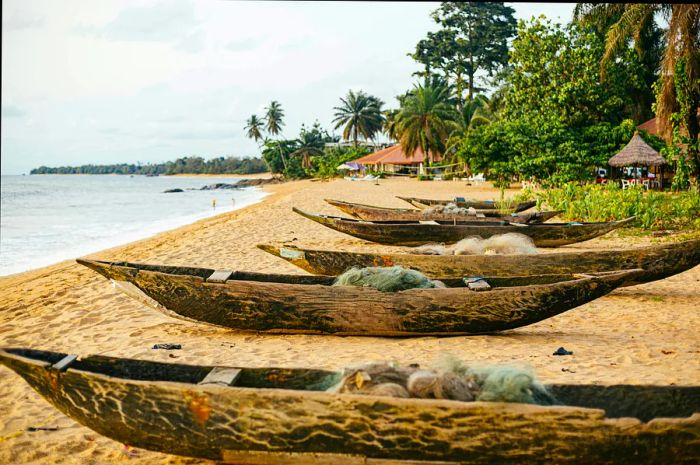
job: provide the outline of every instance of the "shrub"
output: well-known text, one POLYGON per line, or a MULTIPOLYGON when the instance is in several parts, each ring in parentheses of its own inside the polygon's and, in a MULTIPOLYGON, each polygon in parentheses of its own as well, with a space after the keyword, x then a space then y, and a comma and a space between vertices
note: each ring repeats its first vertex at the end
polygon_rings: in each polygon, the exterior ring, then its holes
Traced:
POLYGON ((592 184, 581 186, 569 182, 561 188, 536 193, 538 204, 546 203, 551 209, 564 211, 560 216, 569 221, 611 221, 636 216, 635 225, 646 230, 664 230, 668 229, 689 230, 700 230, 700 196, 692 192, 668 193, 645 191, 642 186, 633 186, 623 190, 615 184, 604 185, 592 184))

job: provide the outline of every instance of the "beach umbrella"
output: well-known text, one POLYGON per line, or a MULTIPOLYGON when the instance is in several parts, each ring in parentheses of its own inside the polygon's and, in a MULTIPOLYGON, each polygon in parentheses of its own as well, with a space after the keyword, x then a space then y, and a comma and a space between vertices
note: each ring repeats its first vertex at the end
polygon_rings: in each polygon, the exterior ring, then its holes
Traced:
POLYGON ((361 164, 354 162, 347 162, 342 164, 337 167, 338 170, 343 170, 343 169, 352 171, 356 171, 361 170, 363 166, 361 164))

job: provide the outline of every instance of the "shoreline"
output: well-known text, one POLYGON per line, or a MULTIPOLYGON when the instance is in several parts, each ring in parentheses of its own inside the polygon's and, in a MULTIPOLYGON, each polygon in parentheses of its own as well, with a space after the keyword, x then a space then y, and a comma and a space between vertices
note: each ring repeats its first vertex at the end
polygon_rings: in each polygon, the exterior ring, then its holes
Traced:
POLYGON ((29 275, 33 273, 42 274, 45 272, 53 272, 75 263, 75 258, 92 257, 102 254, 116 252, 123 248, 135 247, 143 244, 148 241, 157 239, 161 236, 175 234, 200 227, 210 221, 215 220, 222 216, 234 214, 253 208, 264 202, 274 196, 274 193, 267 190, 279 185, 263 185, 257 188, 266 194, 258 201, 243 207, 214 214, 204 218, 198 219, 193 222, 156 232, 148 236, 142 238, 112 246, 82 255, 78 257, 61 260, 53 264, 42 266, 28 270, 4 275, 0 275, 0 290, 4 281, 9 279, 26 277, 32 279, 29 275))
MULTIPOLYGON (((172 224, 165 224, 165 229, 160 229, 164 225, 157 225, 153 224, 149 227, 144 227, 145 232, 140 233, 144 236, 133 238, 133 232, 127 235, 126 239, 116 236, 101 240, 104 244, 91 243, 92 247, 88 247, 89 251, 80 254, 73 258, 61 259, 52 263, 41 265, 22 271, 14 272, 6 274, 0 274, 0 279, 34 271, 39 271, 43 268, 48 268, 63 262, 73 260, 78 257, 87 256, 105 251, 128 246, 132 244, 153 238, 161 234, 189 226, 205 220, 241 210, 257 204, 265 200, 270 194, 263 188, 267 185, 264 185, 247 187, 246 190, 251 188, 258 192, 263 196, 258 200, 241 207, 235 206, 220 206, 220 211, 207 212, 174 217, 158 221, 172 224)), ((76 247, 71 245, 71 250, 76 247)))
MULTIPOLYGON (((351 336, 271 335, 243 332, 176 319, 127 297, 99 275, 71 260, 51 266, 0 278, 0 346, 25 347, 86 355, 98 354, 181 364, 262 367, 306 367, 336 369, 362 362, 383 361, 430 366, 449 353, 471 365, 522 364, 531 367, 543 383, 700 385, 700 346, 692 328, 700 326, 700 266, 660 281, 618 290, 592 302, 536 324, 495 334, 471 336, 392 338, 351 336), (179 343, 183 349, 175 351, 151 350, 154 343, 179 343), (561 358, 551 355, 560 346, 574 353, 561 358)), ((392 207, 406 207, 395 195, 440 198, 462 195, 489 200, 500 193, 489 186, 467 187, 461 182, 424 183, 406 179, 381 180, 379 184, 338 179, 327 182, 297 181, 261 186, 269 195, 255 204, 87 256, 91 258, 272 273, 307 274, 300 269, 255 247, 259 243, 290 241, 309 247, 388 252, 402 248, 371 244, 323 227, 290 211, 292 206, 324 214, 338 214, 337 210, 323 201, 325 197, 392 207)), ((116 465, 125 461, 124 446, 96 433, 60 413, 12 371, 0 367, 0 462, 32 465, 90 463, 116 465), (58 426, 56 431, 28 432, 29 426, 58 426)), ((632 238, 613 235, 558 249, 563 251, 633 247, 659 242, 652 237, 632 238)), ((127 460, 133 465, 215 465, 215 462, 139 450, 127 460)))
MULTIPOLYGON (((231 178, 252 179, 273 177, 272 172, 265 172, 263 173, 237 174, 226 173, 220 174, 212 174, 204 173, 194 174, 180 173, 167 175, 165 174, 160 174, 153 177, 212 177, 231 178)), ((35 174, 23 173, 17 174, 3 174, 3 176, 84 176, 148 176, 143 174, 130 174, 108 173, 103 174, 87 173, 39 173, 35 174)))

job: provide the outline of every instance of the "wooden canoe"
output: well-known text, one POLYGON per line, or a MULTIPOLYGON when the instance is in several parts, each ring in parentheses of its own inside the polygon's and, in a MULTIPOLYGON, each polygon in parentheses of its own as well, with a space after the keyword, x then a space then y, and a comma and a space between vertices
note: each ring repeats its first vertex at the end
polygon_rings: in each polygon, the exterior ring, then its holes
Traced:
POLYGON ((475 214, 458 214, 434 213, 413 209, 386 208, 329 199, 324 199, 327 203, 356 218, 369 221, 417 221, 428 220, 459 221, 463 220, 484 222, 503 221, 526 224, 542 223, 558 215, 562 211, 554 211, 521 213, 503 214, 498 210, 475 210, 475 214))
POLYGON ((613 385, 545 385, 562 405, 546 406, 514 403, 468 402, 331 393, 321 390, 323 383, 338 376, 335 372, 313 369, 222 367, 165 363, 97 355, 83 356, 21 348, 0 349, 0 362, 23 378, 35 391, 68 417, 115 441, 148 450, 227 463, 254 465, 284 464, 289 465, 329 464, 346 465, 441 465, 471 463, 492 464, 684 464, 697 463, 700 450, 700 386, 613 385))
MULTIPOLYGON (((498 203, 492 200, 475 200, 471 199, 463 201, 449 200, 440 200, 424 199, 412 197, 405 197, 397 196, 397 198, 401 199, 419 208, 423 208, 438 205, 445 205, 452 203, 463 208, 488 209, 498 209, 498 203)), ((507 211, 520 212, 533 207, 536 205, 536 201, 526 201, 514 205, 507 211)))
POLYGON ((557 276, 570 273, 588 273, 630 269, 640 269, 645 270, 623 285, 634 285, 666 278, 700 265, 700 238, 683 242, 649 246, 640 248, 525 255, 425 255, 405 253, 382 254, 376 253, 362 253, 304 248, 289 244, 260 244, 258 247, 311 273, 323 275, 338 275, 351 267, 390 266, 398 265, 417 270, 434 279, 457 278, 468 276, 482 276, 497 285, 512 284, 529 279, 534 275, 548 275, 557 276))
POLYGON ((635 217, 613 222, 589 223, 550 223, 525 225, 506 222, 490 222, 458 221, 456 225, 451 221, 435 221, 439 224, 423 224, 417 221, 391 221, 373 222, 323 215, 314 215, 293 207, 293 211, 320 224, 343 233, 369 241, 384 244, 408 246, 417 246, 429 243, 440 243, 451 244, 469 236, 479 236, 483 238, 506 233, 519 233, 529 236, 537 247, 555 247, 589 240, 607 233, 633 221, 635 217))
POLYGON ((564 281, 514 287, 494 288, 485 292, 467 289, 461 279, 444 281, 450 288, 434 289, 413 289, 397 292, 381 292, 372 288, 349 286, 331 286, 335 277, 270 274, 224 271, 208 269, 78 259, 78 262, 117 282, 127 292, 141 293, 159 304, 153 307, 168 310, 170 315, 235 329, 260 332, 392 336, 482 334, 525 326, 559 314, 607 294, 634 276, 641 270, 624 271, 582 276, 568 275, 564 281))

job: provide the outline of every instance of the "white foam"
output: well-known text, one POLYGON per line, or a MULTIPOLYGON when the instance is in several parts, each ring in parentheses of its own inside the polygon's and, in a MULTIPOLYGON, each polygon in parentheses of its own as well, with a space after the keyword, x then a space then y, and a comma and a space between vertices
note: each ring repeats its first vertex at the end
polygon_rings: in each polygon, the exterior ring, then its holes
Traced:
MULTIPOLYGON (((156 234, 195 222, 205 218, 239 209, 258 202, 267 195, 256 187, 238 190, 190 191, 168 194, 161 193, 170 186, 198 188, 216 182, 236 182, 229 178, 222 181, 212 178, 148 178, 136 181, 120 179, 110 175, 108 182, 119 185, 117 191, 89 188, 84 196, 79 187, 94 183, 103 176, 60 177, 32 176, 28 186, 14 186, 12 192, 3 187, 2 230, 0 237, 0 276, 32 270, 150 237, 156 234), (34 197, 23 195, 33 183, 43 184, 44 192, 34 193, 34 197), (58 200, 46 186, 53 183, 56 178, 58 200), (216 199, 216 209, 212 208, 212 199, 216 199), (132 187, 137 190, 130 193, 132 187)), ((3 176, 3 181, 15 177, 3 176)))

